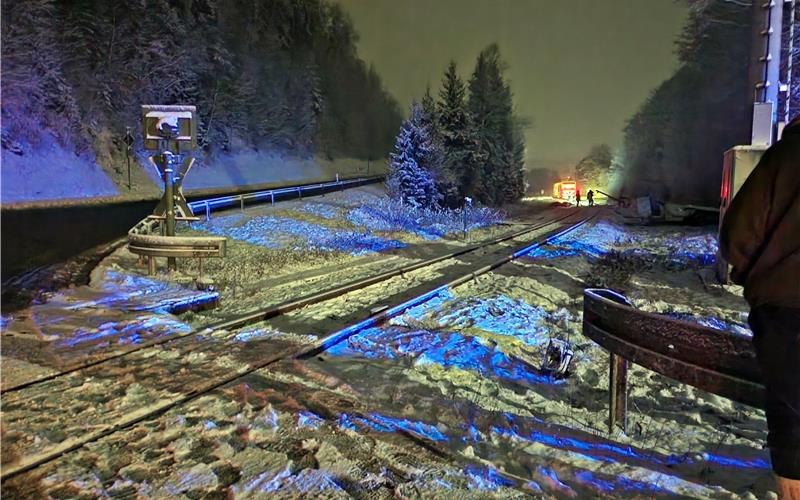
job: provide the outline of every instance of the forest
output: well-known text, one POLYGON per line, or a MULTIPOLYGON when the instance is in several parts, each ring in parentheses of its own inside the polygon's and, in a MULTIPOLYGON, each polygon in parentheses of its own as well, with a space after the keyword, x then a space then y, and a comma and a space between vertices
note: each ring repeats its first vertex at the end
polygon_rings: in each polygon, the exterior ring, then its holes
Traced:
POLYGON ((90 155, 107 168, 120 160, 127 126, 139 137, 140 104, 196 104, 200 117, 198 133, 203 156, 255 148, 279 155, 303 157, 382 159, 390 149, 402 116, 393 98, 386 92, 377 73, 356 56, 357 35, 348 17, 337 4, 324 0, 2 0, 3 148, 20 155, 48 137, 78 155, 90 155))
POLYGON ((420 103, 412 103, 409 117, 400 128, 390 160, 390 174, 387 182, 390 194, 415 207, 456 207, 474 201, 485 205, 498 206, 519 200, 525 191, 524 168, 525 145, 522 132, 525 122, 514 113, 513 96, 509 83, 504 76, 506 66, 501 57, 498 44, 491 44, 480 52, 468 82, 463 81, 457 71, 456 63, 451 61, 444 74, 437 101, 428 88, 420 103))
MULTIPOLYGON (((629 120, 624 130, 623 165, 617 190, 625 194, 640 196, 649 194, 661 200, 718 205, 723 153, 734 145, 749 144, 752 113, 748 69, 751 56, 752 22, 752 3, 717 0, 689 0, 688 19, 675 45, 680 65, 674 75, 657 87, 629 120)), ((800 109, 800 79, 797 75, 789 95, 793 109, 800 109)), ((800 66, 800 50, 782 57, 787 61, 793 58, 795 73, 800 66)), ((800 34, 795 33, 795 46, 800 47, 800 34)), ((786 105, 785 97, 779 104, 779 113, 786 105)))

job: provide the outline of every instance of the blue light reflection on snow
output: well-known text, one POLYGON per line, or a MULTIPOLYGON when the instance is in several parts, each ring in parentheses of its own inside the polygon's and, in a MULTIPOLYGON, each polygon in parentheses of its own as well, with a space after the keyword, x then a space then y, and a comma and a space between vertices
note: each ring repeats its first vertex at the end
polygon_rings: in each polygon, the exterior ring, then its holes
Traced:
POLYGON ((337 424, 340 428, 347 430, 353 431, 357 431, 358 429, 357 425, 353 421, 351 417, 347 413, 342 413, 339 417, 337 424))
POLYGON ((556 489, 565 490, 570 491, 571 489, 568 485, 562 482, 556 472, 552 469, 548 467, 540 466, 537 468, 537 472, 543 477, 547 478, 556 489))
POLYGON ((636 491, 650 495, 658 493, 667 494, 672 492, 655 484, 638 481, 620 476, 608 478, 603 478, 588 470, 582 470, 575 473, 576 479, 582 483, 589 485, 598 491, 609 493, 616 492, 620 490, 631 492, 636 491))
POLYGON ((121 344, 137 344, 143 341, 139 332, 147 332, 149 337, 191 332, 191 327, 169 316, 153 315, 155 316, 141 316, 135 319, 124 322, 107 322, 94 329, 80 328, 74 332, 72 336, 58 340, 57 345, 61 346, 72 347, 106 338, 114 339, 121 344))
POLYGON ((343 413, 339 416, 338 423, 339 427, 349 430, 355 431, 359 429, 368 429, 384 433, 391 433, 399 431, 404 431, 409 432, 419 437, 428 439, 435 442, 444 442, 450 439, 435 426, 421 421, 392 417, 374 412, 367 415, 368 418, 354 416, 343 413))
MULTIPOLYGON (((680 463, 689 464, 698 463, 712 464, 722 467, 768 469, 770 464, 759 458, 747 460, 707 453, 702 455, 702 460, 697 462, 685 456, 679 457, 672 455, 663 458, 651 453, 643 454, 630 447, 607 442, 586 441, 572 437, 555 436, 539 430, 524 434, 513 428, 518 424, 543 425, 542 419, 516 416, 505 412, 503 416, 509 427, 494 425, 490 432, 497 435, 538 442, 551 447, 576 451, 586 459, 612 463, 626 462, 628 458, 656 465, 668 466, 680 463)), ((441 431, 433 424, 401 417, 394 417, 374 412, 362 417, 341 412, 337 419, 337 424, 340 428, 352 431, 366 430, 387 433, 402 431, 408 432, 418 437, 436 442, 464 442, 466 438, 455 439, 441 431)), ((621 476, 608 476, 580 468, 574 473, 577 482, 602 493, 635 493, 649 495, 673 492, 657 484, 636 480, 621 476)), ((516 487, 517 483, 494 469, 469 465, 463 470, 470 480, 469 488, 481 490, 495 490, 500 487, 516 487)), ((563 481, 553 469, 541 465, 536 471, 553 489, 574 493, 571 487, 563 481)), ((324 420, 310 411, 301 411, 298 417, 298 425, 317 429, 324 420)), ((473 443, 486 440, 475 425, 464 426, 473 443)), ((523 485, 534 491, 542 491, 535 481, 523 485)), ((269 488, 275 488, 274 478, 267 483, 269 488)), ((279 481, 289 476, 278 474, 279 481)), ((441 486, 449 487, 446 483, 441 486)))
POLYGON ((503 476, 495 469, 486 467, 481 467, 469 465, 463 469, 469 480, 469 485, 470 489, 486 490, 491 491, 495 490, 501 487, 512 487, 517 486, 515 482, 503 476))
POLYGON ((448 437, 441 432, 437 427, 423 422, 410 420, 403 418, 396 418, 390 417, 376 413, 370 413, 369 418, 388 428, 392 428, 401 429, 429 439, 438 442, 448 441, 448 437))
POLYGON ((397 240, 387 239, 364 232, 327 227, 322 225, 286 217, 268 216, 260 216, 247 220, 244 224, 238 225, 231 224, 221 216, 210 221, 193 223, 191 228, 209 232, 273 249, 284 248, 294 240, 304 243, 308 248, 326 251, 339 251, 357 255, 380 252, 405 247, 405 244, 397 240))
POLYGON ((652 453, 643 453, 631 447, 610 442, 589 441, 567 436, 550 434, 540 429, 533 429, 526 431, 519 430, 525 427, 541 426, 542 421, 536 418, 522 417, 505 413, 504 418, 507 422, 503 425, 495 425, 491 427, 491 432, 497 435, 511 438, 540 443, 555 448, 576 451, 597 460, 613 463, 631 459, 662 466, 670 466, 681 463, 687 464, 704 463, 729 468, 742 468, 769 469, 769 462, 762 458, 743 459, 711 453, 704 453, 701 460, 695 460, 687 456, 669 455, 662 458, 652 453))
POLYGON ((333 356, 359 356, 371 359, 397 359, 403 357, 415 358, 418 365, 437 364, 446 368, 451 367, 476 372, 486 377, 530 384, 547 384, 560 383, 543 374, 526 362, 505 354, 494 346, 487 345, 477 338, 456 333, 430 332, 426 331, 410 332, 395 328, 384 329, 372 328, 361 332, 330 348, 327 353, 333 356))
MULTIPOLYGON (((462 232, 465 228, 464 212, 459 211, 416 208, 412 208, 391 200, 384 198, 367 202, 349 212, 347 216, 348 221, 355 225, 363 227, 373 231, 381 231, 392 232, 399 231, 412 233, 426 240, 432 240, 439 239, 449 234, 462 232)), ((505 217, 501 212, 487 207, 472 207, 466 214, 466 230, 471 230, 496 224, 502 221, 505 217)))
POLYGON ((304 427, 314 429, 318 428, 323 422, 323 419, 319 416, 309 411, 301 411, 298 417, 298 427, 304 427))

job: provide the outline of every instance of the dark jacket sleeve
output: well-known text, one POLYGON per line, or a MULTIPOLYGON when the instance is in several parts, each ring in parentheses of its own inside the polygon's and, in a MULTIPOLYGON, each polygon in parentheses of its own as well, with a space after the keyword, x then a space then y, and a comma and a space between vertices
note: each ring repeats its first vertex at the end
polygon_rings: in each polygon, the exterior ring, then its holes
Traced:
POLYGON ((731 279, 738 284, 744 284, 765 240, 775 178, 774 166, 771 160, 772 156, 768 150, 735 196, 725 213, 721 228, 719 241, 721 254, 733 268, 731 279))

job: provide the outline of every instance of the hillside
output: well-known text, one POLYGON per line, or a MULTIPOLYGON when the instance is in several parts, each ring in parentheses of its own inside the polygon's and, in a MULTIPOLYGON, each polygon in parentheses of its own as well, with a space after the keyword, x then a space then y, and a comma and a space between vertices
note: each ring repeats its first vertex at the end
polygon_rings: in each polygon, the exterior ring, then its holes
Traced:
MULTIPOLYGON (((154 191, 151 176, 143 170, 144 152, 140 149, 139 106, 147 103, 196 105, 200 116, 198 170, 221 163, 231 164, 239 155, 296 161, 328 163, 341 159, 380 161, 388 152, 401 119, 398 107, 373 69, 366 66, 356 53, 356 31, 339 6, 325 0, 196 0, 179 2, 164 0, 140 2, 129 0, 2 0, 2 118, 3 202, 32 199, 123 194, 128 192, 124 138, 128 126, 136 136, 133 191, 154 191), (60 183, 41 182, 58 176, 60 183)), ((256 167, 224 177, 220 182, 235 183, 237 178, 262 178, 256 167)))

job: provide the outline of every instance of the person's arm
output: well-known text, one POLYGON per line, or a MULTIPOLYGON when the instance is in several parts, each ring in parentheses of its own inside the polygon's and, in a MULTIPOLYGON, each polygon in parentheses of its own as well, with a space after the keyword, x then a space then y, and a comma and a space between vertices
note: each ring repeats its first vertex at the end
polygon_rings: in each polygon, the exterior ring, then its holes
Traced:
POLYGON ((731 278, 736 283, 743 285, 757 255, 765 240, 775 178, 775 169, 770 161, 770 151, 764 154, 761 160, 734 197, 724 216, 720 232, 719 242, 721 254, 733 268, 731 278))

